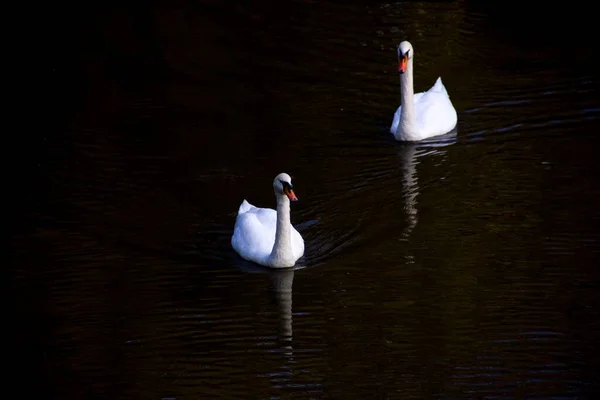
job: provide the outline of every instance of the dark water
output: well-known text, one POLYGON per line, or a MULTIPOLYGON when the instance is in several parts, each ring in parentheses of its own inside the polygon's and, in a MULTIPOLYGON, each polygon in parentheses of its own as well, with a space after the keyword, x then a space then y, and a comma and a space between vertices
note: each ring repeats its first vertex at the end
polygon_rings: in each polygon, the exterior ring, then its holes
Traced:
POLYGON ((598 388, 600 321, 600 231, 598 137, 600 130, 599 78, 593 25, 585 8, 554 9, 545 5, 542 16, 513 2, 482 5, 468 1, 405 3, 291 1, 287 3, 198 1, 135 7, 102 7, 69 10, 80 18, 62 17, 46 41, 54 45, 46 71, 54 89, 41 97, 52 128, 27 136, 19 169, 30 172, 13 213, 20 218, 11 239, 20 375, 28 384, 18 386, 21 395, 36 389, 44 398, 169 399, 257 398, 424 399, 592 399, 598 388), (262 207, 274 207, 271 179, 284 170, 292 175, 299 201, 292 206, 292 218, 306 240, 306 254, 294 271, 269 272, 237 258, 229 243, 238 206, 244 198, 262 207), (414 146, 395 143, 387 130, 400 100, 395 48, 405 38, 415 47, 415 90, 426 90, 441 76, 459 114, 457 134, 414 146))

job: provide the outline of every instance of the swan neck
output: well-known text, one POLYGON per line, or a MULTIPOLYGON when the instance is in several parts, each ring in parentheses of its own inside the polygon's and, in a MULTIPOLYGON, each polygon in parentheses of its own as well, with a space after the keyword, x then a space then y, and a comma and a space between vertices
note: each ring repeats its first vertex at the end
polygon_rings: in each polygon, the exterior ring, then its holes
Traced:
POLYGON ((276 195, 277 201, 277 219, 274 245, 270 257, 272 266, 285 267, 294 265, 291 243, 290 201, 286 195, 276 195))
POLYGON ((409 58, 407 68, 404 73, 400 74, 401 98, 401 114, 400 118, 401 124, 406 125, 407 123, 412 124, 415 122, 414 92, 413 83, 413 58, 409 58))

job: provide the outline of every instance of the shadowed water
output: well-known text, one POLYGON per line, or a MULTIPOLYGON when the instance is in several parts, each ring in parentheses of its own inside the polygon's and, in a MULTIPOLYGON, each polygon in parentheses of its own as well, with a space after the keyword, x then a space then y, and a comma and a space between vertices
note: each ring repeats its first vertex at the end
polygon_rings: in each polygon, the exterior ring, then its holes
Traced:
POLYGON ((63 99, 48 100, 57 129, 40 132, 23 149, 22 164, 34 173, 15 210, 20 222, 12 234, 11 249, 21 362, 36 387, 45 398, 178 399, 212 398, 589 399, 598 389, 600 218, 597 143, 600 121, 596 52, 584 11, 546 9, 547 17, 511 12, 514 3, 491 6, 466 1, 381 3, 357 2, 224 3, 204 1, 135 7, 95 7, 53 33, 66 42, 53 53, 51 79, 63 99), (291 174, 299 201, 292 204, 292 220, 306 241, 305 255, 293 270, 272 271, 240 259, 229 245, 237 209, 244 198, 259 207, 276 207, 271 182, 280 171, 291 174), (395 46, 407 38, 415 48, 415 91, 427 90, 440 75, 459 114, 457 131, 419 144, 396 143, 388 131, 400 98, 395 46), (581 27, 552 37, 557 20, 582 17, 581 27))

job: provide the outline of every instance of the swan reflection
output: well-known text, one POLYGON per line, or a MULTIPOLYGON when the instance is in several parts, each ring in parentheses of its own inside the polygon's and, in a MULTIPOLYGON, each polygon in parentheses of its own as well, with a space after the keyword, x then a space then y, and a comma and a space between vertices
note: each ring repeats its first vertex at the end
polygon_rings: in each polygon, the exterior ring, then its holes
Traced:
POLYGON ((293 335, 292 326, 292 288, 295 271, 305 267, 299 266, 292 268, 286 268, 278 269, 263 267, 239 258, 235 260, 234 265, 239 271, 246 273, 267 275, 269 283, 268 293, 274 304, 274 309, 276 310, 278 322, 277 333, 278 340, 281 346, 278 350, 290 357, 293 355, 292 340, 293 335))
POLYGON ((406 143, 400 146, 398 154, 402 176, 402 183, 404 195, 404 209, 407 222, 407 227, 403 230, 401 240, 408 240, 418 221, 417 197, 420 189, 419 187, 417 165, 422 157, 437 154, 444 154, 447 150, 442 148, 455 144, 457 132, 456 129, 449 133, 431 140, 422 141, 417 143, 406 143))
POLYGON ((292 289, 294 274, 294 269, 284 270, 273 270, 268 273, 271 284, 270 290, 274 297, 277 311, 278 321, 278 335, 284 354, 290 357, 293 357, 292 338, 293 334, 292 327, 292 289))

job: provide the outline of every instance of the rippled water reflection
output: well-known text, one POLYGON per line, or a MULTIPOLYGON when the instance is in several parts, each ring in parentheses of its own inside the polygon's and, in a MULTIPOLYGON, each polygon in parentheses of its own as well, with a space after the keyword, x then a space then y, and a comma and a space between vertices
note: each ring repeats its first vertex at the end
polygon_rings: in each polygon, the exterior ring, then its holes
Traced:
POLYGON ((596 156, 600 112, 593 44, 586 23, 551 41, 552 22, 577 15, 572 9, 548 14, 535 31, 527 31, 526 12, 512 13, 512 3, 492 7, 465 1, 339 4, 296 1, 287 4, 198 2, 137 8, 101 8, 74 22, 82 35, 58 50, 53 75, 65 100, 55 99, 58 134, 40 133, 39 142, 24 145, 23 165, 34 165, 33 188, 21 191, 24 200, 15 209, 22 222, 14 232, 13 260, 23 375, 41 383, 33 389, 58 398, 484 398, 590 398, 597 388, 598 348, 599 172, 596 156), (293 271, 270 271, 240 259, 229 246, 236 210, 244 197, 257 206, 274 207, 271 179, 282 170, 292 175, 300 202, 292 204, 292 219, 306 240, 306 254, 293 271), (457 132, 415 145, 395 143, 388 130, 400 97, 394 47, 405 38, 415 47, 415 90, 426 90, 441 75, 460 117, 457 132))

